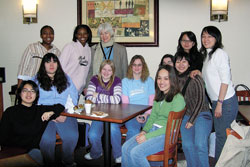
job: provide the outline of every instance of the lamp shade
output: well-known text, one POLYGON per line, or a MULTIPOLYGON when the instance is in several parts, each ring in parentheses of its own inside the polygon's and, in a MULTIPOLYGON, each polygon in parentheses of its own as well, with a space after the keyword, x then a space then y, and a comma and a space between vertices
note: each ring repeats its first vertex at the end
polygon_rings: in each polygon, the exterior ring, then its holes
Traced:
POLYGON ((24 24, 37 23, 37 12, 38 6, 37 2, 38 4, 37 0, 22 0, 23 12, 23 20, 24 24))
POLYGON ((228 19, 228 0, 210 0, 210 20, 213 21, 227 21, 228 19))

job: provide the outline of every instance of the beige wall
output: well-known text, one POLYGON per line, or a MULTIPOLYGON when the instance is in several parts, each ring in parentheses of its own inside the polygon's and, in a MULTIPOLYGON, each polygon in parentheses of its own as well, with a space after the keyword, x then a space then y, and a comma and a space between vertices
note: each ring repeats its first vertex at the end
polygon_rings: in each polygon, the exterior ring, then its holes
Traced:
MULTIPOLYGON (((203 27, 209 25, 215 25, 222 31, 225 48, 229 55, 231 60, 231 66, 234 84, 244 83, 250 86, 250 75, 247 73, 249 65, 248 51, 250 35, 250 24, 249 20, 250 14, 249 10, 250 4, 250 0, 229 0, 229 21, 220 23, 209 21, 210 8, 209 5, 209 0, 159 0, 160 5, 159 10, 159 47, 146 47, 141 48, 133 47, 127 48, 129 59, 136 54, 140 54, 144 56, 148 64, 152 77, 154 77, 160 60, 163 54, 168 53, 174 54, 176 50, 177 42, 179 36, 182 31, 188 30, 192 30, 197 36, 198 41, 200 41, 200 32, 203 27)), ((0 0, 0 67, 6 67, 7 82, 3 84, 4 92, 4 108, 10 106, 10 98, 8 93, 10 90, 10 86, 17 82, 16 77, 18 66, 22 53, 28 44, 40 40, 39 33, 41 27, 46 24, 51 25, 55 30, 55 37, 54 44, 61 50, 66 43, 71 42, 73 30, 77 22, 77 0, 39 0, 38 24, 27 25, 22 23, 22 17, 21 0, 0 0)))

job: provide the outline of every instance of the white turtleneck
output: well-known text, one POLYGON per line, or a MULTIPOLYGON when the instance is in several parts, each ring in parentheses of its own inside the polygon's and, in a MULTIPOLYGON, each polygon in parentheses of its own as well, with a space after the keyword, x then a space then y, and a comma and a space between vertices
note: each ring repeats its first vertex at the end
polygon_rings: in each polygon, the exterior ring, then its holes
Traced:
MULTIPOLYGON (((218 100, 220 89, 221 84, 223 83, 228 85, 228 87, 226 95, 224 99, 224 100, 228 99, 234 95, 235 93, 232 81, 230 63, 229 57, 225 51, 219 48, 213 53, 213 54, 210 60, 208 54, 204 62, 202 70, 202 76, 205 82, 207 91, 209 96, 211 100, 216 101, 218 100)), ((207 49, 207 53, 208 53, 212 50, 211 49, 207 49)))

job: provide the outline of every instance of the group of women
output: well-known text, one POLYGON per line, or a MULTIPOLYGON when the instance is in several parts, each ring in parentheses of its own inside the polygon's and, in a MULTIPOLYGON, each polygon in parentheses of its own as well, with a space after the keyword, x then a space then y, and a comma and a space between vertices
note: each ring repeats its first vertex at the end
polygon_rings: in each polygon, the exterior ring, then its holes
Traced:
MULTIPOLYGON (((236 117, 238 109, 238 104, 232 84, 229 60, 228 56, 223 49, 221 32, 215 26, 204 27, 201 34, 202 47, 198 52, 196 36, 192 31, 184 31, 179 37, 177 51, 175 56, 167 54, 163 56, 156 74, 155 81, 149 76, 149 69, 142 55, 134 55, 128 65, 126 48, 114 42, 114 32, 111 25, 107 23, 102 23, 97 30, 101 40, 97 45, 92 46, 91 41, 92 35, 91 31, 87 25, 78 25, 73 34, 73 41, 65 46, 61 54, 56 55, 50 50, 56 47, 51 44, 54 38, 54 30, 48 26, 41 28, 41 37, 43 42, 38 44, 37 48, 48 53, 33 53, 39 51, 30 45, 26 50, 21 62, 28 64, 34 61, 41 64, 36 75, 31 74, 30 67, 20 66, 18 77, 19 81, 32 78, 33 81, 22 82, 18 89, 19 105, 8 108, 4 113, 0 128, 1 136, 6 133, 6 139, 0 138, 0 145, 8 144, 28 149, 31 156, 39 162, 51 165, 55 164, 55 150, 56 132, 63 139, 62 152, 62 163, 66 166, 76 166, 73 157, 78 138, 77 119, 59 115, 70 98, 76 106, 80 95, 84 91, 85 98, 95 103, 107 103, 114 104, 125 103, 149 105, 153 105, 152 111, 150 110, 124 123, 128 130, 126 140, 122 147, 121 140, 120 124, 111 123, 111 138, 112 152, 116 163, 122 163, 123 167, 144 166, 151 166, 145 157, 163 150, 167 118, 170 111, 180 112, 186 105, 187 109, 181 127, 182 144, 188 167, 209 166, 208 155, 208 138, 211 132, 213 121, 216 133, 216 150, 215 159, 218 160, 226 139, 226 129, 236 117), (39 133, 33 145, 25 143, 16 145, 15 141, 9 143, 7 139, 15 134, 15 129, 6 131, 6 122, 16 124, 20 121, 8 121, 10 115, 15 114, 20 110, 27 115, 32 112, 30 124, 37 124, 33 126, 39 133), (38 148, 42 151, 39 157, 34 152, 38 148), (209 97, 212 102, 212 114, 209 107, 209 97), (34 113, 41 110, 40 114, 34 113)), ((84 155, 85 159, 90 160, 99 158, 102 154, 102 148, 103 122, 93 121, 88 135, 91 146, 90 153, 84 155)), ((23 138, 28 134, 22 133, 19 138, 23 138)))

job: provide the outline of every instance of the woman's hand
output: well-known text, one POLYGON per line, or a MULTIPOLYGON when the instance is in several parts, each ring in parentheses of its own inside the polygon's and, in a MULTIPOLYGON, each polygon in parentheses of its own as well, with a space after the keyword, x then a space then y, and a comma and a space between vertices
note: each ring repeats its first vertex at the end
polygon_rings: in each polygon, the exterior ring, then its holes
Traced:
POLYGON ((187 122, 185 126, 186 129, 190 129, 193 125, 192 123, 188 122, 187 122))
POLYGON ((146 137, 145 136, 146 132, 142 131, 137 137, 136 135, 136 140, 138 144, 140 144, 146 141, 146 137))
POLYGON ((201 76, 202 75, 200 71, 198 70, 193 70, 192 72, 191 70, 190 76, 193 80, 194 79, 196 75, 200 75, 201 76))
POLYGON ((47 112, 43 113, 43 115, 41 117, 42 121, 48 121, 50 118, 54 113, 55 112, 47 112))
POLYGON ((66 120, 66 116, 60 116, 58 117, 54 120, 52 121, 57 122, 61 122, 61 123, 65 121, 66 120))
POLYGON ((141 114, 143 115, 138 115, 136 118, 136 120, 140 123, 145 123, 147 119, 148 115, 149 114, 141 114))
POLYGON ((95 92, 93 93, 93 97, 97 98, 98 94, 99 93, 95 92))
POLYGON ((217 103, 214 113, 214 115, 217 119, 218 118, 222 116, 222 104, 221 103, 217 103))

